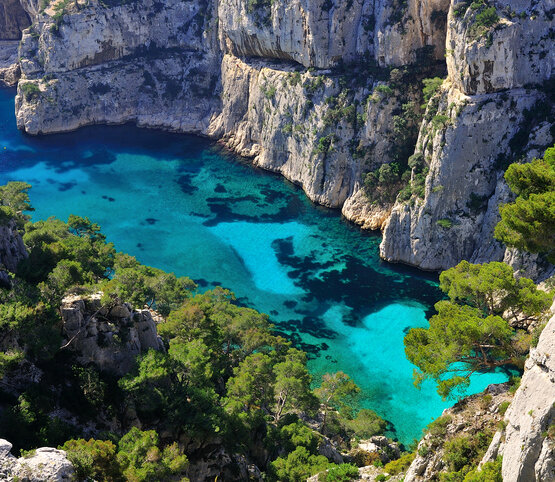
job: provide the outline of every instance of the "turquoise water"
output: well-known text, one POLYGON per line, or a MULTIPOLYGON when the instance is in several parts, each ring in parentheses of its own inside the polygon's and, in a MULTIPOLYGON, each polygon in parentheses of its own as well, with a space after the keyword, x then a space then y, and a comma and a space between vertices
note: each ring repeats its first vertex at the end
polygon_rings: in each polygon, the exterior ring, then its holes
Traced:
MULTIPOLYGON (((203 290, 220 284, 234 291, 240 302, 269 314, 277 329, 310 354, 309 367, 317 381, 323 373, 342 370, 352 376, 363 392, 361 404, 378 412, 392 423, 392 434, 405 444, 420 436, 422 428, 446 408, 430 383, 417 390, 412 383, 413 366, 404 357, 403 338, 409 327, 426 327, 426 313, 441 296, 432 278, 416 271, 385 264, 378 257, 379 236, 362 231, 343 221, 337 212, 313 205, 298 188, 270 173, 258 170, 201 138, 143 130, 129 126, 94 127, 67 134, 33 138, 24 135, 15 129, 13 90, 0 90, 0 185, 12 179, 32 183, 31 200, 36 209, 32 219, 43 219, 54 215, 65 220, 70 213, 87 216, 102 226, 104 232, 118 249, 135 255, 141 262, 193 278, 203 290)), ((473 392, 504 379, 503 375, 476 375, 471 388, 473 392)))

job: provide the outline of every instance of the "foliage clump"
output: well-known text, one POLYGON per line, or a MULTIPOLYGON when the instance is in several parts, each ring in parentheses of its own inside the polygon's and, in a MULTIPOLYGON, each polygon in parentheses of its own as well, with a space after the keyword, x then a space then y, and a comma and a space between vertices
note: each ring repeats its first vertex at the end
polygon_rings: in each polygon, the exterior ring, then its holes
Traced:
POLYGON ((464 261, 440 275, 440 287, 450 299, 435 304, 436 314, 429 319, 430 327, 411 329, 405 338, 405 351, 408 359, 419 368, 415 372, 415 384, 419 385, 426 379, 431 378, 436 382, 439 394, 445 398, 462 393, 469 384, 471 375, 477 372, 491 371, 501 367, 515 366, 522 367, 527 348, 522 346, 515 330, 509 323, 510 320, 514 326, 525 326, 538 319, 551 304, 551 295, 537 289, 533 282, 526 278, 516 279, 512 268, 504 263, 494 262, 477 265, 464 261))
POLYGON ((505 178, 510 188, 518 196, 514 202, 506 204, 500 208, 501 220, 495 228, 495 237, 509 246, 530 252, 544 255, 551 263, 555 263, 555 146, 546 150, 544 159, 534 159, 531 163, 521 164, 516 163, 510 165, 505 174, 505 178))

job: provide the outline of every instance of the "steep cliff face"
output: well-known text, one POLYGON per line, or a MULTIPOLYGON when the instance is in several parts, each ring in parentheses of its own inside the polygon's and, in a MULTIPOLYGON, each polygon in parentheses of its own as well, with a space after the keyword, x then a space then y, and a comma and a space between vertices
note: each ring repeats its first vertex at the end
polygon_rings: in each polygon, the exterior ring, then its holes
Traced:
POLYGON ((413 195, 409 201, 397 202, 384 232, 380 255, 390 261, 399 261, 432 270, 446 269, 465 259, 475 262, 503 259, 504 248, 493 240, 493 229, 498 220, 498 205, 509 200, 510 193, 502 177, 505 166, 526 152, 530 155, 542 153, 538 146, 548 147, 553 140, 551 132, 553 105, 549 87, 544 82, 551 77, 555 62, 555 55, 550 38, 553 26, 548 1, 531 8, 536 2, 493 2, 496 17, 486 27, 468 3, 456 2, 449 13, 447 43, 448 75, 439 94, 430 100, 420 132, 415 154, 421 156, 428 169, 424 197, 413 195))
POLYGON ((285 2, 234 0, 221 0, 218 11, 221 25, 222 39, 231 53, 238 56, 275 58, 293 60, 307 67, 329 68, 340 63, 358 62, 362 59, 374 58, 381 66, 399 66, 415 61, 418 49, 428 46, 433 47, 435 57, 440 59, 444 52, 445 30, 445 14, 448 8, 449 0, 402 1, 372 0, 318 0, 314 1, 296 0, 285 2))
POLYGON ((0 282, 7 282, 8 278, 7 271, 15 272, 17 265, 21 259, 27 258, 28 254, 23 242, 21 235, 14 221, 10 221, 6 224, 0 225, 0 282))
POLYGON ((3 0, 0 5, 0 40, 20 40, 22 31, 28 27, 31 22, 29 17, 19 0, 3 0))
POLYGON ((505 429, 496 434, 483 462, 490 460, 499 455, 503 455, 502 473, 504 482, 539 482, 555 480, 555 361, 553 357, 555 350, 555 315, 548 323, 541 334, 537 347, 531 350, 520 385, 505 416, 505 429))
POLYGON ((46 11, 38 15, 38 21, 24 34, 20 51, 21 65, 25 78, 20 84, 16 107, 19 127, 31 133, 66 131, 91 123, 120 123, 133 121, 141 125, 198 133, 206 131, 212 113, 218 109, 220 103, 217 93, 220 80, 218 75, 219 61, 216 36, 212 24, 214 18, 211 4, 173 0, 163 3, 146 0, 139 7, 138 2, 111 8, 104 8, 95 3, 86 8, 70 7, 59 22, 46 11))
POLYGON ((88 124, 134 122, 144 126, 199 133, 223 140, 228 147, 253 159, 254 164, 278 172, 304 188, 310 198, 329 207, 342 208, 345 215, 361 225, 375 229, 382 226, 392 206, 370 205, 361 191, 363 173, 391 160, 396 139, 389 123, 405 101, 420 101, 419 79, 426 73, 404 72, 409 85, 374 93, 374 89, 390 74, 376 65, 398 65, 423 58, 429 61, 443 55, 447 1, 410 2, 401 8, 396 1, 380 2, 248 2, 244 0, 226 0, 200 5, 196 2, 142 0, 120 6, 108 6, 97 2, 67 6, 62 17, 56 17, 52 8, 37 14, 37 22, 24 35, 20 52, 22 76, 16 101, 18 127, 32 134, 66 131, 88 124))
POLYGON ((388 120, 399 107, 399 97, 376 95, 375 103, 366 100, 378 82, 369 77, 363 86, 345 87, 344 82, 349 82, 344 76, 299 71, 294 65, 287 66, 252 60, 247 62, 226 54, 222 64, 223 79, 222 112, 212 124, 208 134, 224 140, 227 146, 245 156, 253 157, 255 164, 269 170, 280 172, 289 179, 301 185, 312 200, 324 205, 339 208, 359 190, 362 173, 378 160, 389 159, 394 140, 389 134, 388 120))
POLYGON ((342 208, 343 215, 366 228, 385 228, 381 257, 431 270, 448 268, 464 258, 475 262, 504 259, 504 248, 493 241, 492 232, 498 218, 498 206, 511 196, 502 177, 504 167, 525 152, 540 154, 552 141, 553 102, 548 84, 555 62, 552 20, 553 1, 488 1, 486 5, 456 0, 329 0, 280 2, 265 0, 214 0, 210 2, 140 0, 130 3, 71 3, 60 17, 52 7, 38 14, 34 0, 24 0, 25 9, 37 15, 35 25, 24 34, 20 53, 22 74, 16 104, 18 126, 31 134, 67 131, 86 124, 135 122, 140 125, 210 135, 261 167, 278 172, 303 187, 310 199, 327 206, 342 208), (393 125, 405 102, 420 102, 421 77, 434 75, 432 64, 446 56, 449 74, 438 95, 429 102, 414 154, 422 158, 427 174, 424 189, 413 187, 411 198, 393 204, 369 203, 362 189, 364 173, 397 159, 394 153, 399 136, 393 125), (389 69, 398 65, 403 75, 401 86, 393 89, 389 69), (416 73, 412 62, 419 66, 428 65, 416 73))

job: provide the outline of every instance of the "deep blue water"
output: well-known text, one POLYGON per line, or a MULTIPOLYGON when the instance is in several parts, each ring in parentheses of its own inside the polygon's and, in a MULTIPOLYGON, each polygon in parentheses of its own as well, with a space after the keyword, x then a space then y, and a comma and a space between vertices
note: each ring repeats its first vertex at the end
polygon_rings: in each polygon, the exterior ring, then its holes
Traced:
MULTIPOLYGON (((31 138, 15 129, 13 90, 0 90, 0 185, 12 179, 32 183, 33 220, 56 216, 65 220, 72 213, 90 217, 119 249, 137 257, 141 262, 193 278, 203 290, 220 284, 234 291, 241 302, 269 314, 277 329, 310 354, 309 367, 317 381, 324 372, 346 371, 363 390, 362 405, 375 410, 393 424, 393 435, 406 444, 420 437, 422 428, 450 404, 442 402, 431 383, 418 390, 412 384, 413 366, 404 358, 403 337, 410 327, 427 326, 425 314, 441 296, 433 278, 422 273, 381 262, 378 255, 379 237, 350 225, 335 211, 313 205, 299 189, 278 176, 256 169, 202 138, 145 130, 129 126, 89 127, 73 133, 31 138)), ((471 391, 480 391, 490 383, 504 381, 503 375, 481 375, 474 378, 471 391)))

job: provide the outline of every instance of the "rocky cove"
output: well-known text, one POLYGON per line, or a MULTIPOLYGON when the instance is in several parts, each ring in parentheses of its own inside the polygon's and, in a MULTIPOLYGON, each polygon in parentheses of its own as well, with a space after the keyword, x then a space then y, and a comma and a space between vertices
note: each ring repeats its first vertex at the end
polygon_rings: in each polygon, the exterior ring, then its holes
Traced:
POLYGON ((19 54, 21 73, 16 108, 18 126, 31 134, 67 131, 88 124, 135 122, 139 125, 202 134, 219 140, 260 167, 278 172, 299 185, 314 202, 341 209, 345 216, 364 227, 384 230, 381 257, 431 270, 445 269, 463 259, 479 261, 504 259, 504 249, 491 240, 499 205, 507 198, 501 167, 521 152, 531 156, 552 142, 548 108, 554 56, 549 32, 552 28, 550 2, 493 2, 500 18, 492 27, 476 27, 475 12, 464 2, 433 1, 383 2, 360 1, 346 2, 236 2, 153 2, 106 3, 54 2, 44 10, 30 2, 23 5, 35 25, 24 32, 19 54), (415 188, 407 201, 369 204, 363 193, 363 175, 382 164, 394 161, 400 149, 412 150, 424 160, 426 174, 424 190, 415 188), (424 113, 418 136, 403 140, 392 124, 406 102, 422 102, 420 79, 440 73, 446 68, 447 76, 424 113), (447 230, 437 221, 447 218, 453 226, 447 230))
MULTIPOLYGON (((449 268, 464 259, 477 263, 502 260, 539 282, 553 274, 551 265, 503 246, 492 238, 500 205, 513 198, 502 176, 507 165, 515 160, 540 156, 553 141, 553 8, 552 1, 489 1, 497 16, 494 22, 479 24, 477 2, 443 1, 352 1, 278 2, 227 0, 211 2, 156 1, 108 2, 56 1, 39 5, 28 0, 5 3, 0 22, 3 55, 0 76, 8 84, 18 84, 15 108, 18 128, 31 135, 67 132, 89 125, 134 123, 139 126, 199 135, 217 140, 258 167, 278 173, 299 186, 313 202, 336 209, 362 228, 383 231, 379 252, 383 259, 433 271, 449 268), (411 156, 403 195, 373 200, 363 185, 368 172, 411 156), (427 102, 423 95, 422 80, 433 77, 445 78, 427 102)), ((277 198, 270 192, 253 202, 262 210, 253 215, 252 199, 242 199, 239 182, 229 210, 223 200, 209 201, 210 213, 197 204, 191 216, 215 216, 211 233, 224 240, 255 275, 249 283, 278 295, 265 304, 255 297, 245 301, 269 312, 310 351, 316 345, 323 355, 335 339, 344 339, 347 353, 361 354, 350 371, 359 369, 368 344, 356 344, 361 332, 346 327, 356 318, 368 328, 393 319, 403 320, 396 333, 426 322, 423 314, 437 298, 433 285, 416 274, 370 262, 372 274, 362 258, 375 256, 378 237, 332 236, 331 245, 355 243, 363 256, 355 258, 321 251, 309 271, 329 286, 340 286, 334 270, 362 289, 355 295, 345 293, 327 304, 325 288, 298 274, 307 267, 310 234, 292 220, 299 207, 283 206, 278 213, 263 212, 277 198), (274 252, 285 273, 249 260, 239 239, 250 236, 274 252), (300 284, 305 296, 323 290, 313 300, 312 312, 287 306, 280 297, 293 299, 300 284), (250 225, 255 216, 272 222, 272 236, 250 225), (392 283, 406 283, 403 292, 395 288, 384 296, 392 283), (300 330, 288 323, 303 313, 300 330), (360 301, 363 296, 374 300, 371 310, 360 301), (315 320, 324 319, 330 332, 325 333, 315 320), (276 278, 270 283, 264 280, 270 272, 276 278), (371 292, 382 282, 384 290, 371 292), (236 223, 234 232, 225 222, 236 223)), ((80 169, 69 154, 60 164, 49 159, 37 170, 36 153, 48 146, 39 138, 27 153, 20 139, 12 142, 22 166, 11 156, 4 177, 38 182, 36 199, 49 199, 49 208, 37 216, 68 216, 68 199, 75 200, 80 179, 90 181, 91 171, 80 169)), ((531 410, 544 410, 538 423, 517 420, 516 409, 508 412, 507 432, 495 437, 489 457, 494 460, 503 436, 507 440, 503 471, 504 480, 548 480, 553 470, 550 443, 538 434, 553 414, 548 402, 531 410), (515 448, 519 443, 530 448, 519 455, 515 448)), ((144 144, 134 156, 108 147, 117 156, 109 161, 90 144, 76 157, 95 166, 107 163, 93 175, 107 179, 131 160, 144 168, 144 144)), ((112 207, 104 221, 99 201, 77 201, 81 212, 111 229, 109 218, 135 201, 123 193, 124 203, 107 189, 100 202, 112 207)), ((140 226, 141 236, 131 237, 127 252, 144 252, 144 261, 173 270, 181 269, 171 242, 156 261, 149 257, 149 230, 140 226)), ((437 458, 418 456, 405 480, 428 479, 442 468, 437 458)), ((180 169, 180 192, 194 194, 199 167, 192 164, 180 169)), ((550 396, 552 376, 547 357, 530 357, 547 379, 545 402, 550 396)), ((172 174, 170 166, 161 164, 147 167, 153 177, 172 174)), ((141 220, 142 224, 170 230, 154 213, 141 220)), ((191 270, 188 262, 183 272, 211 284, 214 279, 191 270)), ((90 131, 69 142, 81 141, 88 135, 109 136, 106 131, 90 131)), ((342 344, 327 359, 341 364, 342 344)), ((211 186, 216 193, 229 188, 229 179, 211 186)), ((377 409, 388 418, 392 401, 377 409)), ((240 297, 253 290, 247 285, 236 290, 240 297)), ((165 161, 174 162, 182 153, 171 152, 165 161)), ((530 402, 519 390, 517 398, 523 406, 530 402)), ((343 230, 327 222, 324 229, 343 230)), ((125 224, 116 239, 124 239, 125 224)), ((401 349, 390 355, 402 357, 401 349)))

